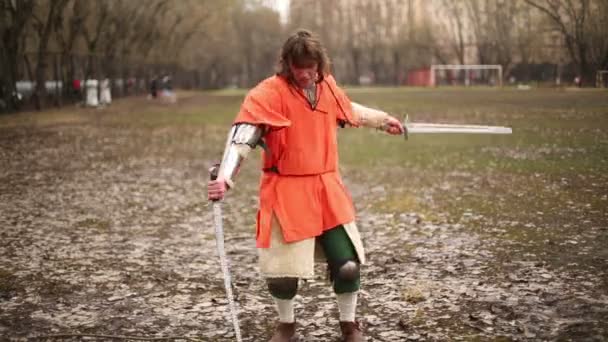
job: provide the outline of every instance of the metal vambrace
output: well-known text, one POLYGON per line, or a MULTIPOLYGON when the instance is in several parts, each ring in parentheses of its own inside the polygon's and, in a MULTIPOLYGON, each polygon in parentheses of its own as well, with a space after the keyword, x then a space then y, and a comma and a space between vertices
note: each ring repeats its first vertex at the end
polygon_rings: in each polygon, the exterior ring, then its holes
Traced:
POLYGON ((245 123, 235 124, 231 129, 228 135, 224 152, 218 174, 218 178, 222 178, 230 188, 234 188, 234 178, 238 173, 242 162, 247 156, 249 152, 259 144, 264 131, 263 127, 245 123))
POLYGON ((387 113, 380 110, 369 108, 354 102, 351 102, 353 112, 355 113, 355 116, 359 118, 359 122, 361 126, 368 127, 379 129, 385 129, 386 118, 387 119, 389 115, 387 113))

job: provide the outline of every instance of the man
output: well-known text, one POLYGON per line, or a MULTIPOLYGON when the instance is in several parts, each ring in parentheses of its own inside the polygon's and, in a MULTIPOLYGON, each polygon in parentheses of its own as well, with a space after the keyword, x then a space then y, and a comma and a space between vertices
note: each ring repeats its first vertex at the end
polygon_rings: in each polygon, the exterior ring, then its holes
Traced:
POLYGON ((241 162, 256 145, 263 145, 263 172, 261 176, 256 241, 259 253, 260 270, 267 281, 268 289, 276 304, 280 322, 270 342, 289 341, 295 336, 294 300, 298 287, 298 280, 312 278, 315 252, 323 254, 327 260, 340 314, 340 327, 345 341, 364 341, 364 336, 355 318, 355 311, 360 284, 359 267, 364 261, 363 247, 355 222, 355 213, 351 198, 344 186, 338 171, 337 128, 341 126, 366 126, 383 130, 390 134, 403 134, 404 129, 399 120, 383 112, 352 103, 330 74, 328 59, 320 42, 308 31, 300 30, 287 39, 281 50, 278 73, 260 83, 248 93, 230 131, 217 179, 208 183, 208 196, 210 200, 221 200, 228 188, 234 188, 234 180, 241 162))
POLYGON ((158 86, 158 81, 156 76, 153 76, 150 82, 149 94, 149 98, 153 99, 157 98, 158 86))
POLYGON ((108 78, 104 77, 100 83, 100 90, 99 101, 100 105, 104 106, 108 106, 110 105, 112 100, 111 95, 111 91, 110 82, 108 78))
POLYGON ((73 97, 78 101, 82 100, 81 99, 81 83, 80 79, 76 78, 74 78, 72 82, 73 97))

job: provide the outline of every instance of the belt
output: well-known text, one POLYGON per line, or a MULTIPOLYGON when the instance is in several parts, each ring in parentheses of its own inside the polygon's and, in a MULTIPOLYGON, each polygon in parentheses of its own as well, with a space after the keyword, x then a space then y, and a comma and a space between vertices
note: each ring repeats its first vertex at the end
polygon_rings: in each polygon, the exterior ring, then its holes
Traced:
POLYGON ((279 171, 277 166, 270 166, 272 167, 264 168, 262 170, 263 172, 267 172, 274 173, 278 175, 288 176, 297 177, 306 177, 311 176, 320 175, 328 173, 335 172, 335 170, 330 170, 312 174, 281 174, 279 171))
POLYGON ((279 171, 277 167, 275 166, 271 166, 273 167, 265 168, 264 167, 263 172, 270 172, 274 173, 279 174, 279 171))

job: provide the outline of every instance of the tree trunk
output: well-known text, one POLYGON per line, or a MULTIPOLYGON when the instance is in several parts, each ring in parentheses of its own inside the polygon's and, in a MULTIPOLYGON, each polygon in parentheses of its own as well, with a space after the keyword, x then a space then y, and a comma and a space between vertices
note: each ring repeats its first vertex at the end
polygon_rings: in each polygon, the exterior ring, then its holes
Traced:
POLYGON ((19 57, 23 50, 23 40, 26 26, 32 16, 35 0, 21 0, 19 1, 2 1, 1 16, 9 20, 10 24, 1 27, 0 36, 0 71, 2 71, 0 81, 0 98, 5 102, 7 111, 13 111, 17 109, 18 104, 15 100, 14 95, 17 91, 16 86, 18 79, 17 69, 18 70, 19 57))
POLYGON ((351 54, 353 66, 353 75, 352 73, 353 80, 353 84, 359 84, 360 76, 360 68, 359 64, 360 58, 360 53, 358 49, 356 48, 352 48, 351 50, 351 54))
POLYGON ((18 49, 15 46, 11 47, 7 44, 7 48, 3 49, 0 69, 3 75, 1 79, 0 90, 1 99, 6 104, 6 111, 10 112, 16 110, 16 104, 13 100, 13 95, 16 91, 17 71, 17 59, 18 61, 17 53, 18 49))
POLYGON ((403 80, 403 76, 401 68, 401 64, 400 55, 399 51, 393 51, 393 60, 394 78, 394 82, 396 86, 398 86, 402 84, 403 80))
POLYGON ((47 59, 48 55, 47 52, 50 35, 52 34, 53 23, 63 11, 63 9, 67 4, 67 0, 55 0, 50 2, 48 15, 39 34, 39 45, 37 54, 38 58, 35 75, 36 79, 36 87, 34 93, 34 103, 37 110, 41 110, 47 94, 45 85, 46 77, 47 59))

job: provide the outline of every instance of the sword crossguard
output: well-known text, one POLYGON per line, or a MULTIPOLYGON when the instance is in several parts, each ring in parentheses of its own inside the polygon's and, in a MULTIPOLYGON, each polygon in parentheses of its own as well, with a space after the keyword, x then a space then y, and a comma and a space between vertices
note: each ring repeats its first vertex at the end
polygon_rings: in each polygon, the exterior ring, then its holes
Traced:
POLYGON ((404 133, 403 133, 405 141, 406 140, 408 140, 408 128, 407 126, 409 121, 409 117, 406 113, 403 122, 404 133))

